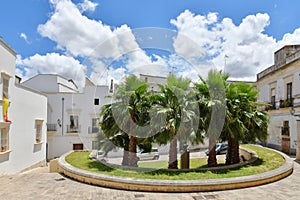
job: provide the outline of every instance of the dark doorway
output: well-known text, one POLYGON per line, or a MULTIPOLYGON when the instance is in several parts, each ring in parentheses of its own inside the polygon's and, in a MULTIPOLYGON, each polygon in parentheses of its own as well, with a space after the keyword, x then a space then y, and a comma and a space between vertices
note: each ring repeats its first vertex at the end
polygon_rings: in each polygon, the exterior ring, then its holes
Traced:
POLYGON ((282 140, 281 144, 282 148, 282 152, 287 153, 285 154, 290 154, 290 132, 289 121, 285 121, 284 120, 281 134, 282 140))
POLYGON ((83 144, 81 143, 77 143, 79 144, 73 144, 73 150, 83 150, 83 144))

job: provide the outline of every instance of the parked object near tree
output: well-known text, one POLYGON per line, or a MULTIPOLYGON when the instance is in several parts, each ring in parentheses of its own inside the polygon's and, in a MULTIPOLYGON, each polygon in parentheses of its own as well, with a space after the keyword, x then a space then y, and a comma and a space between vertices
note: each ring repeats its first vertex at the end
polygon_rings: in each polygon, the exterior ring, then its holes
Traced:
MULTIPOLYGON (((228 145, 229 144, 222 143, 218 143, 217 145, 216 143, 216 148, 215 152, 216 150, 216 155, 225 154, 227 153, 228 145)), ((205 153, 208 157, 209 153, 209 149, 208 148, 205 152, 205 153)))
POLYGON ((152 148, 150 152, 142 151, 138 152, 137 154, 138 160, 158 160, 159 158, 159 153, 157 148, 152 148))

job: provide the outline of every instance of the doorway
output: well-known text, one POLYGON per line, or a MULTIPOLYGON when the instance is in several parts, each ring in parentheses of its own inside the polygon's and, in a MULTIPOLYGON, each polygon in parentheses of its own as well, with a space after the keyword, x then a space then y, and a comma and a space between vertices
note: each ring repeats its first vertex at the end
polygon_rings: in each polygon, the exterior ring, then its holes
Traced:
POLYGON ((83 150, 83 144, 81 143, 77 143, 79 144, 73 144, 73 150, 83 150))
POLYGON ((287 153, 285 154, 290 154, 290 136, 289 125, 289 121, 284 121, 281 133, 282 140, 281 144, 282 148, 282 152, 287 153))

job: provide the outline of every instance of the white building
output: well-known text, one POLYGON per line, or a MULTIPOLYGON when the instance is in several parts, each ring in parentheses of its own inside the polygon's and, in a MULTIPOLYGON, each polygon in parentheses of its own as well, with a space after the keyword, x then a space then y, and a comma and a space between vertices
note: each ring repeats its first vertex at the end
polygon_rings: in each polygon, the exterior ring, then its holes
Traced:
POLYGON ((154 92, 160 92, 160 90, 158 86, 156 85, 158 84, 162 85, 166 85, 167 83, 167 77, 155 76, 150 75, 140 74, 140 80, 147 82, 147 83, 149 86, 149 90, 150 90, 154 92))
POLYGON ((58 75, 43 74, 33 77, 21 84, 40 91, 47 94, 48 98, 48 121, 47 125, 48 135, 48 159, 52 159, 58 157, 71 150, 92 149, 97 149, 97 134, 99 130, 98 125, 100 118, 99 114, 100 114, 102 106, 111 102, 112 89, 107 86, 97 86, 88 79, 86 77, 85 87, 83 88, 83 92, 79 92, 75 83, 71 80, 58 75))
POLYGON ((47 113, 47 99, 46 95, 23 86, 19 84, 20 78, 15 76, 15 67, 16 53, 6 44, 0 39, 0 111, 1 109, 0 118, 0 173, 15 173, 34 167, 44 165, 46 164, 46 143, 47 137, 46 133, 47 113), (8 118, 12 122, 5 121, 3 110, 5 106, 2 105, 6 98, 10 103, 7 114, 8 118))
POLYGON ((258 74, 257 75, 257 87, 259 91, 259 96, 258 101, 268 103, 271 105, 265 107, 270 117, 270 121, 268 133, 269 133, 268 140, 267 142, 269 146, 281 150, 286 153, 295 153, 297 150, 297 157, 300 158, 300 123, 299 119, 300 111, 300 45, 288 45, 275 52, 274 57, 275 63, 271 66, 258 74))

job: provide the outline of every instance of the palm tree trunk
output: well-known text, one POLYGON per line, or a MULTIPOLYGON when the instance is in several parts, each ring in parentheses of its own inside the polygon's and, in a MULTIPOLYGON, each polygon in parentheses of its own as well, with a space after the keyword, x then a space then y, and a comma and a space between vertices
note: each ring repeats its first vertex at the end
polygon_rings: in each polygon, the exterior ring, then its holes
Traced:
POLYGON ((131 115, 130 124, 130 134, 129 138, 130 136, 129 146, 128 165, 130 166, 137 167, 137 164, 138 160, 136 154, 137 150, 136 152, 136 146, 137 142, 135 137, 132 134, 133 127, 134 121, 133 122, 134 117, 132 113, 131 115))
POLYGON ((237 140, 233 140, 232 151, 232 164, 235 164, 240 162, 239 153, 239 141, 237 140))
POLYGON ((216 142, 215 137, 211 136, 209 138, 209 149, 208 164, 207 163, 208 167, 213 167, 217 166, 216 151, 216 142))
POLYGON ((177 153, 177 138, 174 137, 171 141, 170 143, 169 154, 169 158, 168 169, 178 169, 177 153))
POLYGON ((128 159, 129 157, 128 161, 128 165, 130 166, 137 167, 137 162, 138 160, 136 154, 136 138, 134 136, 130 135, 129 150, 128 155, 129 153, 128 159))
POLYGON ((231 164, 235 164, 240 162, 239 155, 239 141, 233 138, 229 138, 228 141, 228 146, 226 158, 226 163, 227 165, 231 164))
POLYGON ((123 156, 122 165, 127 166, 128 164, 129 150, 129 146, 128 145, 124 147, 124 148, 123 156))
POLYGON ((232 162, 232 140, 230 137, 228 140, 228 146, 226 156, 226 165, 230 165, 232 162))

